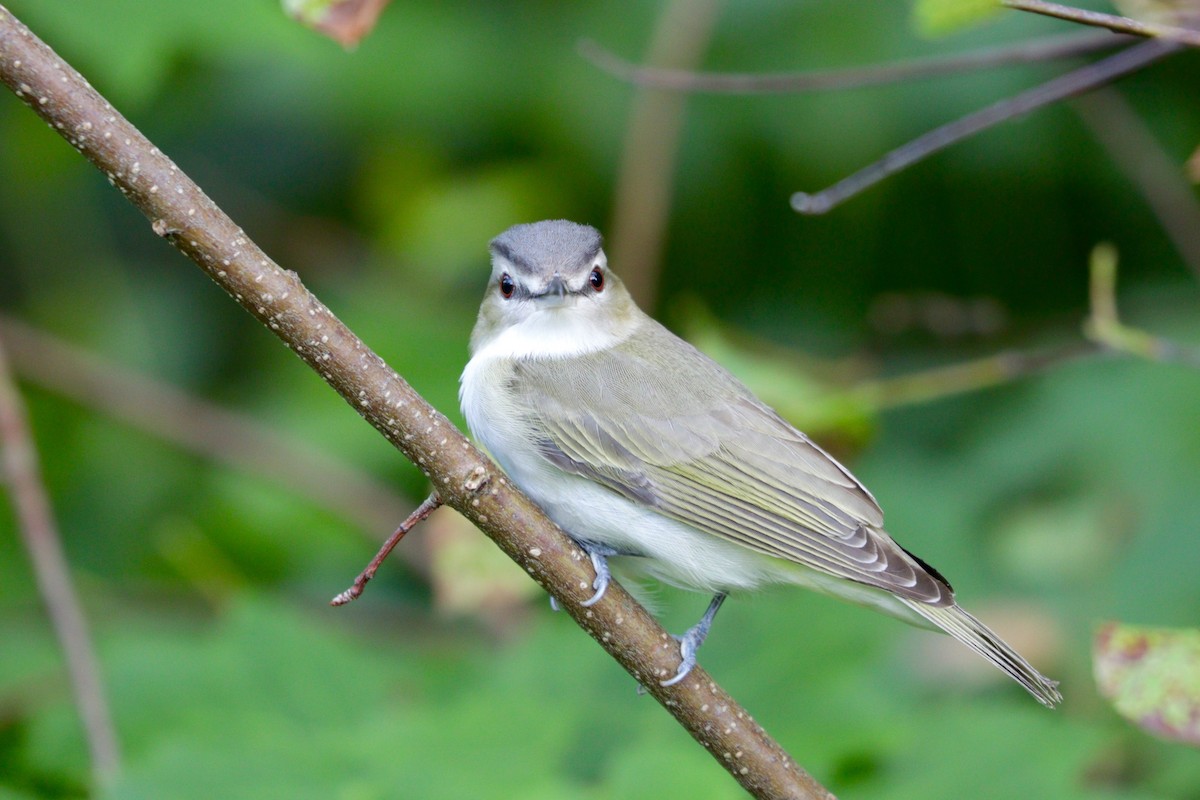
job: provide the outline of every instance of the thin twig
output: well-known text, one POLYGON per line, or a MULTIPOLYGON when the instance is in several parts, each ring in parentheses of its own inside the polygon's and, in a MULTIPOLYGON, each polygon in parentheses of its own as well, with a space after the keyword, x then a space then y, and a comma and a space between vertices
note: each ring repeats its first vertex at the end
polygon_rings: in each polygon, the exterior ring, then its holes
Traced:
MULTIPOLYGON (((614 192, 609 254, 615 264, 620 264, 623 282, 642 308, 653 308, 657 294, 662 254, 672 199, 675 168, 680 141, 686 97, 676 94, 644 89, 636 94, 633 100, 614 192)), ((671 0, 660 14, 649 50, 649 63, 687 67, 698 62, 708 45, 719 5, 718 0, 671 0)))
POLYGON ((435 510, 443 504, 436 492, 430 494, 394 532, 387 539, 365 569, 358 575, 351 586, 334 597, 329 603, 334 606, 342 606, 358 598, 364 590, 366 585, 374 576, 379 567, 405 535, 416 525, 427 518, 435 510))
POLYGON ((1107 242, 1094 247, 1090 259, 1090 314, 1083 324, 1083 332, 1087 338, 1112 351, 1125 353, 1149 360, 1176 363, 1200 369, 1200 350, 1185 347, 1172 341, 1126 325, 1121 322, 1117 309, 1116 290, 1118 255, 1116 248, 1107 242))
POLYGON ((90 753, 93 777, 97 789, 106 785, 118 774, 120 766, 119 747, 100 673, 99 664, 79 600, 75 592, 51 507, 40 473, 37 454, 26 413, 8 367, 3 341, 0 341, 0 441, 2 476, 8 484, 24 545, 29 554, 38 586, 65 660, 68 674, 90 753))
POLYGON ((1200 32, 1187 28, 1133 19, 1128 17, 1113 15, 1040 0, 998 0, 1002 5, 1010 8, 1052 17, 1091 26, 1105 28, 1114 32, 1173 41, 1183 45, 1200 48, 1200 32))
POLYGON ((893 63, 841 69, 763 74, 739 73, 703 73, 686 70, 634 65, 591 40, 583 40, 576 46, 579 53, 599 68, 618 78, 641 87, 682 92, 721 94, 772 94, 843 90, 953 74, 1008 65, 1034 63, 1083 55, 1115 48, 1127 42, 1130 38, 1105 34, 1072 34, 967 53, 893 63))
POLYGON ((1182 259, 1196 277, 1200 279, 1200 204, 1184 173, 1184 167, 1171 158, 1138 114, 1116 89, 1103 89, 1073 100, 1071 105, 1084 121, 1094 136, 1105 148, 1116 165, 1138 189, 1182 259))
POLYGON ((677 642, 619 584, 612 584, 601 603, 585 609, 595 575, 585 554, 460 433, 346 327, 291 273, 274 264, 184 173, 117 112, 76 72, 0 5, 0 77, 26 104, 103 172, 150 221, 152 230, 178 248, 329 383, 350 405, 431 478, 440 497, 474 523, 526 571, 690 733, 752 795, 759 798, 827 798, 829 793, 805 771, 699 666, 678 686, 662 687, 659 680, 676 672, 681 661, 677 642))
POLYGON ((370 475, 294 437, 290 437, 245 414, 226 409, 82 349, 13 318, 0 314, 0 334, 7 342, 14 370, 24 379, 214 461, 272 481, 345 518, 373 537, 406 514, 411 502, 370 475))
POLYGON ((1098 352, 1094 346, 1086 343, 1069 345, 1038 351, 1009 350, 964 362, 908 374, 861 382, 848 391, 849 396, 880 410, 907 405, 924 404, 947 397, 1002 385, 1042 373, 1066 363, 1093 356, 1098 352))
POLYGON ((1043 106, 1059 101, 1113 81, 1120 77, 1143 68, 1179 50, 1182 46, 1176 43, 1158 39, 1139 43, 1109 57, 1058 77, 1027 91, 999 102, 928 132, 891 152, 878 161, 817 193, 796 192, 791 199, 792 208, 802 214, 815 215, 824 214, 841 203, 895 173, 933 154, 1000 122, 1015 118, 1043 106))

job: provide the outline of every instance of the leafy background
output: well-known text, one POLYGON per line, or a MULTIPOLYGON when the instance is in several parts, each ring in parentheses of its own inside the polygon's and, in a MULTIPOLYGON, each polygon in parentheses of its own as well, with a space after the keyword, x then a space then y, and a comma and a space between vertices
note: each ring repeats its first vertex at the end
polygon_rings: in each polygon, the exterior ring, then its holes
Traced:
MULTIPOLYGON (((556 614, 477 536, 442 512, 350 609, 328 608, 388 531, 287 488, 275 474, 221 465, 29 380, 23 385, 68 555, 94 631, 123 749, 124 773, 101 797, 482 798, 739 797, 735 783, 564 616, 556 614)), ((1097 356, 992 389, 883 410, 870 406, 797 421, 836 446, 887 509, 889 530, 954 580, 960 597, 1062 682, 1066 704, 1050 713, 938 637, 793 589, 728 604, 702 657, 709 668, 805 766, 839 793, 856 797, 1200 797, 1200 760, 1193 749, 1152 739, 1116 716, 1094 689, 1088 652, 1093 628, 1104 619, 1193 626, 1200 603, 1198 374, 1178 367, 1097 356)), ((9 0, 8 7, 60 52, 433 403, 459 422, 455 389, 486 272, 486 240, 514 222, 560 216, 607 226, 633 91, 574 54, 581 36, 637 61, 662 10, 658 3, 398 3, 351 54, 287 19, 273 3, 9 0)), ((827 390, 1017 348, 1032 351, 1079 342, 1090 248, 1111 240, 1122 254, 1121 308, 1129 321, 1184 342, 1200 339, 1196 282, 1143 201, 1069 105, 1042 111, 961 144, 821 218, 799 218, 787 208, 791 191, 821 188, 924 130, 1059 72, 1062 66, 1028 66, 876 89, 794 97, 695 97, 687 107, 655 315, 696 337, 737 332, 722 358, 770 394, 846 397, 827 390), (1002 325, 960 334, 879 326, 880 309, 899 298, 985 303, 1002 325), (768 363, 747 338, 791 355, 768 363)), ((0 100, 0 310, 121 366, 162 380, 366 471, 413 505, 423 494, 422 478, 271 337, 161 241, 106 182, 14 99, 0 100)), ((87 796, 88 766, 66 677, 4 494, 0 498, 0 798, 87 796)), ((720 14, 704 67, 745 71, 829 68, 965 50, 1071 28, 1017 14, 934 41, 915 33, 906 2, 731 2, 720 14)), ((1194 52, 1127 79, 1121 89, 1177 164, 1200 140, 1194 52)), ((705 599, 663 590, 656 597, 670 628, 682 629, 702 610, 705 599)))

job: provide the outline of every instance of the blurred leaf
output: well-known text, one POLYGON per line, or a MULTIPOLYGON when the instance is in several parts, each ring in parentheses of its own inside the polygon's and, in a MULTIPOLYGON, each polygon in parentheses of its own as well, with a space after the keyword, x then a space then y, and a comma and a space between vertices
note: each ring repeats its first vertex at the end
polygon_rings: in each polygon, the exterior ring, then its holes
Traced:
POLYGON ((1109 568, 1117 557, 1118 549, 1133 526, 1132 514, 1112 497, 1108 503, 1096 503, 1093 497, 1076 494, 1054 499, 1031 499, 1026 492, 1006 497, 998 508, 994 550, 998 563, 1014 574, 1035 583, 1054 585, 1062 581, 1086 583, 1100 570, 1109 568))
POLYGON ((435 604, 439 610, 451 614, 474 614, 486 620, 494 631, 510 630, 527 616, 526 609, 531 599, 546 595, 523 571, 472 524, 452 508, 446 507, 438 511, 425 522, 423 532, 430 558, 430 574, 435 604))
POLYGON ((329 37, 348 48, 354 46, 373 30, 379 16, 391 0, 282 0, 284 11, 305 25, 329 37))
POLYGON ((1156 736, 1200 746, 1200 630, 1154 628, 1111 622, 1102 626, 1095 635, 1093 656, 1096 681, 1101 692, 1120 714, 1156 736))
POLYGON ((571 207, 554 171, 532 160, 488 165, 484 168, 453 172, 441 170, 435 148, 410 145, 379 150, 363 170, 363 200, 369 207, 365 210, 380 224, 379 243, 402 260, 409 271, 434 285, 458 284, 467 278, 482 281, 487 260, 486 241, 515 222, 562 216, 571 207))
POLYGON ((936 37, 958 32, 962 29, 992 19, 1005 9, 995 0, 915 0, 912 16, 915 27, 920 34, 931 37, 936 37))

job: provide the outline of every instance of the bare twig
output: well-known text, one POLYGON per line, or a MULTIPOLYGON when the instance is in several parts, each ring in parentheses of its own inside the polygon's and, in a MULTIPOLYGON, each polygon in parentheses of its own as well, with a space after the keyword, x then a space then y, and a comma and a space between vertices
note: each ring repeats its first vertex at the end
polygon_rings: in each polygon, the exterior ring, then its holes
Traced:
POLYGON ((870 66, 828 70, 762 74, 738 73, 702 73, 685 70, 638 66, 622 59, 592 40, 581 40, 577 48, 581 55, 609 74, 641 87, 684 92, 723 94, 772 94, 843 90, 953 74, 1008 65, 1033 63, 1078 56, 1119 47, 1130 38, 1105 34, 1084 34, 1049 38, 967 53, 870 66))
POLYGON ((851 388, 847 394, 880 410, 905 405, 922 404, 946 397, 1001 385, 1044 372, 1069 362, 1095 355, 1096 347, 1088 344, 1075 344, 1039 351, 1009 350, 969 361, 898 376, 865 381, 851 388))
MULTIPOLYGON (((686 98, 676 93, 646 90, 635 95, 616 182, 609 252, 613 262, 621 265, 623 281, 642 308, 653 308, 657 293, 662 253, 670 207, 675 168, 686 98)), ((718 8, 718 0, 671 0, 665 7, 658 21, 648 57, 649 63, 686 67, 696 63, 707 47, 718 8)))
POLYGON ((1172 341, 1123 324, 1118 315, 1116 299, 1116 283, 1118 256, 1116 248, 1105 242, 1094 247, 1090 259, 1090 314, 1083 324, 1084 336, 1112 351, 1125 353, 1150 360, 1177 363, 1200 369, 1200 351, 1182 346, 1172 341))
POLYGON ((443 504, 436 492, 433 492, 411 514, 387 539, 365 569, 357 577, 349 588, 335 596, 329 603, 334 606, 344 605, 361 596, 367 583, 373 578, 379 567, 404 536, 416 525, 427 518, 435 510, 443 504))
POLYGON ((62 395, 213 460, 274 481, 345 518, 375 536, 406 514, 411 502, 366 473, 310 445, 276 431, 250 416, 223 408, 90 353, 10 317, 0 314, 0 337, 6 339, 14 370, 24 379, 62 395))
POLYGON ((1200 47, 1200 32, 1187 28, 1134 19, 1127 17, 1108 14, 1040 0, 999 0, 1002 6, 1074 22, 1090 26, 1105 28, 1114 32, 1173 41, 1181 45, 1200 47))
POLYGON ((1110 89, 1095 92, 1075 99, 1072 104, 1096 138, 1105 148, 1114 162, 1142 194, 1183 261, 1200 279, 1200 205, 1184 173, 1184 168, 1170 157, 1137 113, 1117 90, 1110 89))
POLYGON ((3 345, 0 340, 0 441, 2 476, 8 485, 19 523, 18 527, 32 563, 37 583, 66 662, 68 674, 90 752, 93 778, 98 788, 103 786, 116 776, 120 763, 118 743, 87 623, 74 588, 49 501, 39 473, 38 458, 25 411, 8 367, 3 345))
POLYGON ((1003 100, 924 134, 886 155, 882 159, 815 194, 796 192, 791 199, 792 207, 799 213, 814 215, 825 213, 856 194, 928 156, 1000 122, 1014 118, 1038 108, 1084 92, 1138 70, 1179 50, 1183 46, 1173 42, 1158 39, 1140 43, 1109 57, 1058 77, 1025 92, 1003 100))
POLYGON ((536 581, 660 703, 749 793, 760 798, 826 798, 830 793, 805 772, 705 671, 697 667, 677 687, 661 687, 660 678, 676 673, 680 660, 678 644, 620 585, 612 584, 602 602, 585 609, 595 575, 588 558, 478 450, 347 328, 292 274, 272 262, 200 189, 57 55, 0 5, 0 79, 105 174, 122 193, 151 220, 151 229, 184 253, 329 383, 349 404, 430 477, 440 497, 483 530, 536 581))

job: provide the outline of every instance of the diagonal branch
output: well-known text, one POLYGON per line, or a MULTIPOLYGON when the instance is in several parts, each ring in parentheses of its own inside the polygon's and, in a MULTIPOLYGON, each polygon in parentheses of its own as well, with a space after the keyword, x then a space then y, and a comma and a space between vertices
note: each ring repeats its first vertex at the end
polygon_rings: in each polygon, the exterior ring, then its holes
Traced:
POLYGON ((3 344, 0 340, 0 482, 7 485, 11 494, 20 532, 32 563, 36 581, 64 656, 71 685, 90 752, 93 778, 98 790, 116 776, 120 763, 118 743, 96 657, 80 602, 75 592, 53 514, 40 474, 37 455, 25 411, 8 366, 3 344))
POLYGON ((615 77, 640 87, 685 92, 720 94, 777 94, 844 90, 954 74, 1015 64, 1027 64, 1079 56, 1123 46, 1130 38, 1097 33, 1048 38, 972 52, 882 64, 836 69, 758 74, 752 73, 709 73, 634 64, 621 58, 592 40, 581 40, 576 50, 595 66, 615 77))
POLYGON ((1138 43, 1106 58, 1060 76, 1019 94, 1005 99, 932 130, 893 150, 879 160, 817 193, 796 192, 791 199, 793 210, 806 215, 820 215, 892 175, 931 155, 996 124, 1022 115, 1041 107, 1085 92, 1141 69, 1181 49, 1182 45, 1171 41, 1155 39, 1138 43))
POLYGON ((676 687, 662 687, 657 677, 675 674, 680 659, 676 641, 622 589, 613 584, 602 603, 584 609, 594 575, 584 554, 479 451, 311 294, 293 273, 277 266, 203 192, 44 43, 0 5, 0 80, 107 176, 111 183, 150 219, 152 230, 172 243, 284 342, 397 448, 431 478, 438 496, 473 522, 561 603, 562 607, 681 723, 745 789, 758 798, 822 798, 830 796, 747 713, 699 667, 676 687))
POLYGON ((5 342, 14 371, 27 383, 35 384, 204 457, 267 479, 307 498, 367 531, 372 538, 407 514, 411 501, 364 471, 352 467, 324 451, 282 433, 245 414, 232 411, 86 351, 6 315, 0 313, 0 338, 5 342))
POLYGON ((1111 159, 1140 192, 1179 255, 1196 277, 1200 279, 1200 204, 1180 165, 1176 163, 1136 111, 1120 92, 1108 88, 1076 98, 1071 105, 1095 137, 1108 152, 1111 159))
POLYGON ((1000 4, 1006 7, 1061 19, 1095 27, 1105 28, 1114 32, 1173 41, 1183 45, 1200 48, 1200 31, 1189 28, 1138 20, 1128 17, 1113 15, 1042 0, 999 0, 1000 4))

